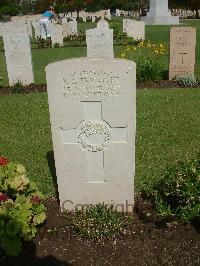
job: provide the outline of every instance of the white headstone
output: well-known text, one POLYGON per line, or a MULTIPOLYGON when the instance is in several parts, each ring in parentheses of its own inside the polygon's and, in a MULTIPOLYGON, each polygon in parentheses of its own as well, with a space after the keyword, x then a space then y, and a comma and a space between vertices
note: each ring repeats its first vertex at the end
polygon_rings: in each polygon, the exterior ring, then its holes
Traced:
POLYGON ((145 25, 143 21, 138 21, 130 20, 130 24, 129 22, 126 32, 127 30, 127 34, 130 38, 131 37, 136 40, 145 40, 145 25))
POLYGON ((140 19, 146 23, 144 24, 156 24, 161 25, 179 24, 179 17, 177 16, 172 16, 170 11, 168 9, 168 0, 150 0, 150 10, 151 11, 147 12, 147 16, 140 17, 142 18, 140 19))
POLYGON ((127 27, 128 29, 130 22, 131 24, 131 20, 129 19, 123 19, 123 32, 127 32, 127 27))
POLYGON ((109 25, 107 21, 105 20, 99 20, 97 24, 97 28, 100 29, 109 29, 109 25))
POLYGON ((30 21, 26 21, 28 22, 25 22, 26 27, 27 25, 27 30, 30 37, 33 38, 33 33, 32 26, 30 21))
POLYGON ((63 46, 63 29, 62 25, 56 24, 52 24, 51 31, 52 34, 51 35, 52 46, 53 46, 57 43, 61 45, 59 46, 63 46))
POLYGON ((33 21, 31 22, 34 29, 35 35, 35 37, 36 39, 40 37, 41 36, 40 29, 40 22, 38 21, 33 21))
POLYGON ((102 29, 97 28, 95 29, 86 30, 87 53, 87 57, 92 58, 112 58, 114 57, 113 46, 113 29, 102 29))
POLYGON ((95 22, 96 20, 94 16, 92 16, 92 22, 95 22))
POLYGON ((62 26, 63 30, 62 28, 63 32, 63 37, 66 37, 72 34, 71 26, 70 22, 68 22, 66 18, 62 20, 62 26))
POLYGON ((26 22, 6 22, 8 23, 4 23, 3 32, 3 33, 8 34, 13 34, 24 33, 24 34, 28 33, 28 28, 26 24, 24 23, 26 22))
POLYGON ((115 59, 77 59, 67 60, 51 64, 46 67, 48 96, 54 153, 59 195, 61 207, 62 211, 68 210, 72 211, 84 204, 96 204, 101 202, 118 205, 117 211, 132 211, 134 200, 135 147, 136 115, 136 67, 134 62, 125 60, 115 59))
POLYGON ((70 21, 71 28, 72 34, 77 34, 77 21, 70 21))
POLYGON ((83 19, 83 22, 86 22, 86 17, 81 18, 83 19))
POLYGON ((116 16, 120 16, 120 10, 118 9, 116 9, 116 16))
POLYGON ((15 84, 19 81, 20 82, 24 85, 28 85, 35 82, 34 81, 32 62, 31 56, 30 37, 26 34, 22 33, 12 34, 5 34, 4 32, 3 39, 5 52, 7 68, 10 87, 11 86, 15 84))

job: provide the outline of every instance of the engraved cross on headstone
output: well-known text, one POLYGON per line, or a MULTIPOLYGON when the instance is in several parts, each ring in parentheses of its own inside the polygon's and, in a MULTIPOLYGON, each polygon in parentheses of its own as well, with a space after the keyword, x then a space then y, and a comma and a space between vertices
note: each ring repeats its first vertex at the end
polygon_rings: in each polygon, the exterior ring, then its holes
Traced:
POLYGON ((86 153, 87 165, 87 183, 102 183, 106 182, 106 179, 104 171, 104 154, 106 150, 110 148, 113 143, 128 143, 128 127, 115 127, 111 128, 107 122, 103 120, 102 115, 102 102, 83 102, 84 116, 85 120, 80 123, 77 128, 71 129, 66 129, 60 128, 61 142, 64 145, 69 145, 71 144, 78 145, 82 151, 86 153))
POLYGON ((187 55, 186 51, 185 54, 182 50, 182 52, 177 54, 182 55, 182 64, 184 64, 184 55, 187 55))

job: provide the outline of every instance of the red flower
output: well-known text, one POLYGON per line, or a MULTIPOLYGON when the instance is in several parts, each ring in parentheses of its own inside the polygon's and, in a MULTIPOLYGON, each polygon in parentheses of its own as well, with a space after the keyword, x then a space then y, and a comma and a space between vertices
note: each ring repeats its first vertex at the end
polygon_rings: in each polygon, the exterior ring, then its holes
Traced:
POLYGON ((8 198, 8 196, 4 194, 0 194, 0 202, 3 202, 7 200, 8 198))
POLYGON ((2 166, 6 166, 8 163, 9 162, 7 158, 4 157, 0 157, 0 165, 2 166))
POLYGON ((33 196, 32 195, 31 202, 35 204, 39 204, 41 201, 40 197, 38 196, 33 196))

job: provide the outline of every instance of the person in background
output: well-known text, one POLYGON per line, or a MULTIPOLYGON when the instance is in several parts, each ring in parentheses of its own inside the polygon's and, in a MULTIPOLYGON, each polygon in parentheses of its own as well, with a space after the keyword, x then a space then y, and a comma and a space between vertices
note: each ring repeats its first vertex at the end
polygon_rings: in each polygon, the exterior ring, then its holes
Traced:
POLYGON ((51 21, 53 18, 57 19, 57 16, 53 7, 51 6, 50 6, 47 11, 46 11, 42 14, 42 18, 40 20, 40 28, 41 38, 47 40, 45 39, 49 39, 51 43, 51 21))

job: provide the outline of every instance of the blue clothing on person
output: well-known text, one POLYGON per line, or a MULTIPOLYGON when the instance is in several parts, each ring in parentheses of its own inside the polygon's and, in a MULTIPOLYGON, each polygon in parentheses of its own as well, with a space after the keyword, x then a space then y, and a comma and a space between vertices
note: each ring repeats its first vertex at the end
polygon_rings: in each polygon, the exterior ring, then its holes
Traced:
POLYGON ((53 13, 50 11, 45 11, 42 15, 42 17, 46 17, 50 19, 53 17, 53 13))

